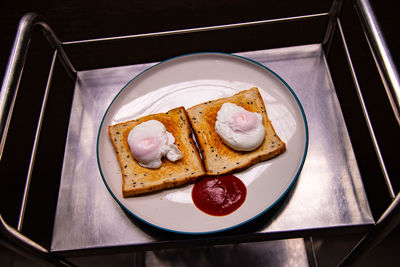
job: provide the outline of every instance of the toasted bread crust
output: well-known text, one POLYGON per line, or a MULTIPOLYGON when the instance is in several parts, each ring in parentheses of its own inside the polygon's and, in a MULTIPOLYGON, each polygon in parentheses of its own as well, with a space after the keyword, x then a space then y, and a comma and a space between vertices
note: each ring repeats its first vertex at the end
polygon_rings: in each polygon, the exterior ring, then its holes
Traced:
POLYGON ((257 88, 254 87, 248 90, 239 92, 233 96, 203 103, 192 107, 187 110, 190 122, 192 126, 203 160, 207 175, 219 175, 228 173, 246 168, 254 164, 274 157, 282 153, 286 150, 286 146, 276 133, 267 115, 265 106, 262 97, 257 88), (217 115, 217 113, 223 104, 230 102, 242 107, 251 112, 256 112, 262 115, 265 132, 264 142, 255 150, 247 152, 236 151, 226 146, 214 129, 217 115))
POLYGON ((123 197, 127 197, 161 190, 167 188, 177 187, 188 183, 195 180, 199 177, 204 175, 205 171, 199 154, 196 146, 191 136, 191 130, 186 111, 182 106, 171 110, 166 113, 153 114, 134 120, 109 126, 109 134, 118 158, 122 173, 123 184, 122 187, 123 197), (181 151, 183 155, 182 159, 175 162, 171 162, 165 158, 162 159, 162 166, 158 169, 151 169, 140 166, 131 154, 127 140, 127 137, 131 129, 137 125, 148 120, 157 120, 164 124, 167 131, 171 133, 175 139, 175 143, 181 151))

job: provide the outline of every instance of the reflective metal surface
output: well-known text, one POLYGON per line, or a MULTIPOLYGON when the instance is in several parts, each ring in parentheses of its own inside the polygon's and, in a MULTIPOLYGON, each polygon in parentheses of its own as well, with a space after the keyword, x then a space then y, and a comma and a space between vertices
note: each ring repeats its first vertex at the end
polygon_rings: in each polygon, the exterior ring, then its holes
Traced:
POLYGON ((307 255, 306 246, 303 239, 297 238, 298 239, 279 240, 247 243, 196 247, 192 248, 170 249, 163 249, 150 251, 131 253, 93 255, 70 258, 71 262, 77 266, 94 266, 98 267, 119 266, 144 267, 146 266, 169 267, 206 267, 223 266, 238 267, 247 266, 302 267, 315 266, 310 264, 307 255))
POLYGON ((163 266, 167 267, 186 266, 213 267, 211 266, 230 266, 234 267, 245 266, 270 266, 279 267, 283 266, 300 267, 308 267, 309 264, 305 245, 303 239, 289 239, 287 240, 282 240, 236 244, 222 245, 207 247, 203 247, 188 249, 170 249, 151 251, 145 253, 144 266, 163 266))
POLYGON ((328 13, 320 13, 318 14, 313 14, 282 18, 263 20, 249 22, 237 23, 222 25, 186 29, 166 31, 160 32, 147 33, 131 35, 112 37, 92 39, 73 41, 63 42, 64 45, 78 44, 83 43, 90 43, 119 40, 134 39, 150 37, 166 36, 192 33, 208 31, 215 31, 227 29, 246 27, 251 26, 268 24, 275 23, 283 21, 292 21, 308 19, 316 17, 322 17, 328 15, 328 13))
POLYGON ((389 48, 384 39, 382 30, 381 30, 369 0, 359 0, 355 2, 359 12, 358 12, 364 27, 366 36, 373 56, 376 62, 377 67, 379 71, 395 116, 400 125, 400 78, 393 59, 389 50, 389 48))
POLYGON ((355 85, 356 89, 357 95, 359 99, 365 119, 374 147, 385 181, 391 198, 394 199, 395 197, 395 193, 390 180, 381 152, 371 121, 369 115, 360 86, 359 85, 357 77, 351 58, 347 45, 341 24, 340 20, 338 18, 337 23, 338 27, 342 41, 347 60, 351 71, 353 81, 355 85))
POLYGON ((18 29, 13 45, 11 53, 0 91, 0 135, 1 139, 0 146, 0 160, 2 155, 4 146, 6 139, 9 125, 12 115, 14 105, 18 90, 19 85, 27 55, 30 42, 31 34, 35 26, 39 26, 47 39, 51 47, 55 49, 59 52, 61 62, 71 79, 74 79, 76 71, 70 62, 63 49, 60 42, 52 30, 46 23, 42 17, 34 13, 27 13, 20 21, 18 29))
POLYGON ((23 198, 18 222, 17 231, 21 231, 24 219, 29 190, 32 176, 33 167, 35 162, 38 145, 44 116, 45 112, 52 79, 54 67, 57 56, 57 50, 53 53, 53 58, 49 73, 48 78, 44 95, 42 103, 41 110, 37 125, 34 142, 31 155, 30 162, 27 175, 25 184, 23 198))
MULTIPOLYGON (((301 174, 291 191, 278 207, 241 228, 244 235, 262 238, 274 233, 284 231, 304 231, 310 229, 366 225, 374 223, 365 195, 356 161, 322 49, 320 44, 241 53, 240 55, 253 59, 265 65, 280 75, 293 89, 303 105, 308 121, 310 137, 308 155, 301 174)), ((145 245, 149 247, 153 244, 174 239, 192 239, 191 236, 174 236, 166 235, 127 216, 112 198, 103 183, 97 168, 96 157, 96 146, 97 132, 103 115, 111 101, 117 93, 129 80, 152 64, 130 66, 79 72, 75 90, 56 215, 51 250, 58 251, 115 246, 136 245, 145 245)), ((220 235, 223 241, 225 235, 220 235)))

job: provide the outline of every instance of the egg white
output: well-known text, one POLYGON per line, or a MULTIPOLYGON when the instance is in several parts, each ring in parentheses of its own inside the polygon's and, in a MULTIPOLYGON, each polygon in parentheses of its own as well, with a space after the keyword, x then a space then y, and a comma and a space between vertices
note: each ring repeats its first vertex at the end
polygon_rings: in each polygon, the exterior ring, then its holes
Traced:
POLYGON ((226 145, 235 150, 240 151, 251 151, 255 149, 261 145, 264 139, 265 135, 265 129, 262 122, 262 115, 255 112, 253 113, 256 117, 254 124, 251 127, 251 129, 241 130, 235 126, 236 122, 232 120, 237 113, 247 111, 242 107, 238 106, 232 103, 224 103, 221 107, 217 114, 217 119, 215 125, 215 129, 218 134, 226 145))
POLYGON ((171 161, 176 161, 182 158, 182 153, 174 143, 175 139, 171 133, 167 131, 164 125, 160 122, 156 120, 150 120, 137 125, 128 133, 128 144, 133 156, 139 164, 143 167, 154 169, 160 168, 162 164, 162 157, 164 156, 171 161))

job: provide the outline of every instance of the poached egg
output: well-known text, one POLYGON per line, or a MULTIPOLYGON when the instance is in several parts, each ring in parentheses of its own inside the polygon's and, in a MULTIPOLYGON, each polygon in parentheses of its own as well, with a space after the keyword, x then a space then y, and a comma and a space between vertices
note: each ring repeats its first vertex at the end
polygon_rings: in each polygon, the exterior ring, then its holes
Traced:
POLYGON ((160 121, 154 120, 149 120, 137 125, 129 132, 127 141, 132 154, 140 166, 147 168, 156 169, 160 168, 162 164, 162 157, 165 156, 170 161, 174 162, 182 158, 182 153, 176 145, 174 144, 175 140, 174 136, 166 130, 165 126, 160 121))
POLYGON ((215 129, 218 134, 226 145, 235 150, 240 151, 252 151, 261 145, 264 140, 265 130, 262 121, 262 115, 255 112, 250 112, 243 108, 232 103, 224 103, 221 107, 217 114, 217 117, 215 125, 215 129))

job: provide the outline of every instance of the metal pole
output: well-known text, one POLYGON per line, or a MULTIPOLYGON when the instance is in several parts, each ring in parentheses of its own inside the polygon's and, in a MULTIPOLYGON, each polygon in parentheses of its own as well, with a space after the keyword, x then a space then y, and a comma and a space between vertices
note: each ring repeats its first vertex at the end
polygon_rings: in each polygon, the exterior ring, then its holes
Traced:
POLYGON ((5 142, 14 107, 19 85, 22 75, 33 28, 38 25, 40 26, 44 34, 52 47, 58 51, 60 55, 61 62, 70 77, 74 79, 76 72, 61 46, 61 42, 57 38, 50 28, 39 15, 32 13, 28 13, 21 19, 8 63, 0 92, 0 135, 1 139, 0 144, 0 161, 1 159, 5 142))

